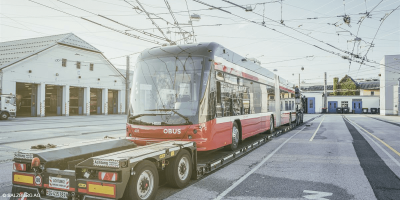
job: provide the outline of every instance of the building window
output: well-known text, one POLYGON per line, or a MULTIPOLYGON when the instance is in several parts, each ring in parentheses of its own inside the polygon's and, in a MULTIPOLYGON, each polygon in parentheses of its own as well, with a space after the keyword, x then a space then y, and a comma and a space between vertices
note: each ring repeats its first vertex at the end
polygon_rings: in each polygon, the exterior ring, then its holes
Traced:
POLYGON ((62 59, 62 67, 66 67, 67 59, 62 59))
POLYGON ((77 69, 80 69, 81 67, 81 63, 79 62, 76 63, 77 69))
POLYGON ((371 91, 371 96, 374 96, 374 91, 371 91))
POLYGON ((95 65, 91 63, 90 66, 90 71, 93 71, 94 66, 95 65))
POLYGON ((342 109, 343 108, 347 108, 348 106, 348 101, 342 101, 341 104, 342 109))

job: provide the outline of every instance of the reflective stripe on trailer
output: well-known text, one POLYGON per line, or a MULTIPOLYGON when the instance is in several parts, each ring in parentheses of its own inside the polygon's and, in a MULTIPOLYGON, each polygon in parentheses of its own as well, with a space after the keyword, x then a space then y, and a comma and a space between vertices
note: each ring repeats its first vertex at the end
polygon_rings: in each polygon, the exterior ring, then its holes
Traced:
POLYGON ((173 147, 175 148, 170 148, 169 151, 170 152, 178 150, 180 150, 180 147, 173 147))
POLYGON ((227 156, 224 158, 222 159, 225 160, 226 160, 234 156, 233 155, 232 153, 231 155, 227 156))
POLYGON ((146 158, 157 156, 161 156, 159 155, 167 153, 166 152, 166 150, 162 150, 162 151, 152 153, 145 155, 135 158, 130 159, 130 163, 132 163, 143 160, 146 158))
POLYGON ((193 143, 191 143, 183 145, 183 147, 189 147, 193 146, 193 143))
POLYGON ((221 163, 221 161, 218 161, 213 163, 212 162, 211 167, 212 167, 216 165, 221 163))

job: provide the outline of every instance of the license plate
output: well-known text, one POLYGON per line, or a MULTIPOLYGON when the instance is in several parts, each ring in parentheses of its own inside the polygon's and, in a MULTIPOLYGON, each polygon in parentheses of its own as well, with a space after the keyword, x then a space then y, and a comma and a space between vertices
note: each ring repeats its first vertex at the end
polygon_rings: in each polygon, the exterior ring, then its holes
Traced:
POLYGON ((47 189, 46 191, 46 195, 49 196, 61 198, 67 199, 68 193, 68 192, 59 191, 47 189))

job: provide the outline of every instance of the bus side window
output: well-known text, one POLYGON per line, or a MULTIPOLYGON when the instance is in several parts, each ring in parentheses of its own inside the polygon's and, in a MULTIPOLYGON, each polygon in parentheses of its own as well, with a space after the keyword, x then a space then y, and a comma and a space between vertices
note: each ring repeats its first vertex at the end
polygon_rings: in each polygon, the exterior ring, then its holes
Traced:
POLYGON ((216 85, 217 87, 216 102, 216 117, 223 117, 223 113, 221 101, 221 84, 218 80, 216 85))
POLYGON ((243 114, 249 114, 250 112, 250 96, 247 92, 247 91, 244 93, 242 93, 243 101, 243 114))

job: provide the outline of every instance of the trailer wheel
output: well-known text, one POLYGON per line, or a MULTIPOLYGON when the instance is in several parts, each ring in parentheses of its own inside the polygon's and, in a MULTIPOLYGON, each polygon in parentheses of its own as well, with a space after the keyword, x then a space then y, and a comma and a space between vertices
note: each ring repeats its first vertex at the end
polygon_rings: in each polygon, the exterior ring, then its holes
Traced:
POLYGON ((166 169, 166 175, 167 181, 169 186, 176 188, 182 188, 186 186, 190 180, 191 178, 193 168, 192 161, 190 153, 186 150, 182 149, 177 155, 176 157, 170 159, 166 169))
POLYGON ((154 199, 156 195, 159 183, 158 171, 155 165, 151 161, 144 160, 138 164, 135 168, 135 174, 130 179, 127 187, 125 191, 126 197, 125 199, 129 199, 130 200, 134 199, 149 200, 154 199))
POLYGON ((9 116, 7 112, 2 112, 0 115, 0 119, 3 120, 7 120, 9 116))
POLYGON ((237 149, 239 142, 240 138, 240 134, 237 123, 235 122, 233 122, 232 133, 232 145, 231 143, 228 147, 229 150, 233 150, 232 151, 237 149))

